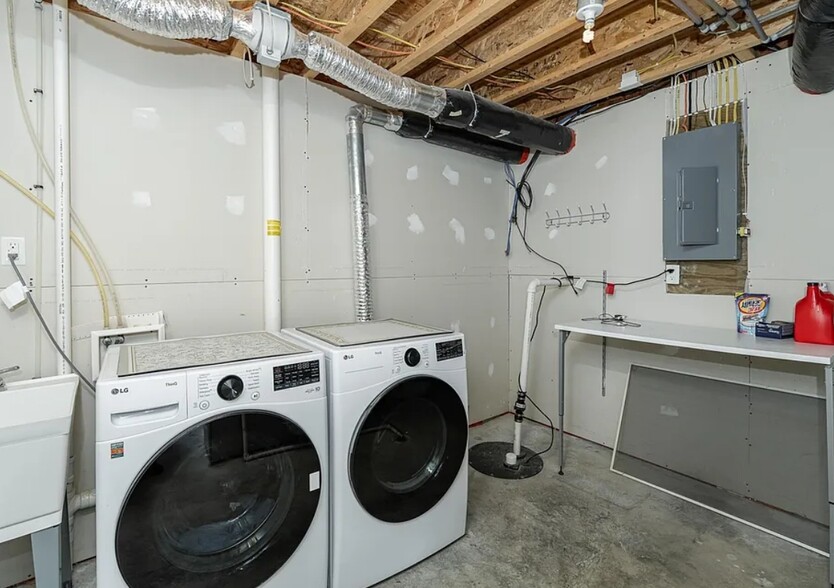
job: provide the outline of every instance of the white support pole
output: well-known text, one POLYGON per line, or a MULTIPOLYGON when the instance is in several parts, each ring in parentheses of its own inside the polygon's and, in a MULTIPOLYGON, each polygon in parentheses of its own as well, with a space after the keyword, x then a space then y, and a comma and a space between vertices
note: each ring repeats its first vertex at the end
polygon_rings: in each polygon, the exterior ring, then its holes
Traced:
POLYGON ((279 86, 278 71, 262 71, 262 85, 263 165, 263 212, 264 216, 263 251, 264 262, 263 283, 264 322, 266 331, 280 331, 282 325, 281 306, 281 254, 280 179, 280 127, 279 86))
MULTIPOLYGON (((57 312, 55 334, 58 343, 70 359, 72 353, 71 322, 71 263, 70 240, 70 215, 71 203, 69 123, 69 51, 68 24, 69 14, 66 0, 56 0, 53 4, 53 81, 54 103, 54 176, 55 212, 56 291, 56 306, 57 312)), ((70 367, 58 354, 57 363, 57 374, 70 374, 70 367)))

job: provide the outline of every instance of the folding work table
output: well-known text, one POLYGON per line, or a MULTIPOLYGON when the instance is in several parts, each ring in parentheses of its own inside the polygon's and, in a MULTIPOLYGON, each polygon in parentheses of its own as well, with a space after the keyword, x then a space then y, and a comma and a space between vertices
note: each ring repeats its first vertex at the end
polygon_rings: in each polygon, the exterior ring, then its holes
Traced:
MULTIPOLYGON (((638 321, 640 327, 605 324, 595 321, 576 321, 556 324, 554 328, 557 336, 558 352, 558 387, 560 454, 560 473, 564 466, 565 353, 567 341, 571 333, 663 346, 777 360, 796 363, 817 365, 823 367, 826 410, 826 439, 829 521, 829 552, 834 546, 834 347, 830 346, 797 343, 791 339, 783 340, 764 339, 738 333, 734 330, 656 322, 638 321)), ((829 577, 830 584, 834 588, 834 558, 830 558, 829 577)))

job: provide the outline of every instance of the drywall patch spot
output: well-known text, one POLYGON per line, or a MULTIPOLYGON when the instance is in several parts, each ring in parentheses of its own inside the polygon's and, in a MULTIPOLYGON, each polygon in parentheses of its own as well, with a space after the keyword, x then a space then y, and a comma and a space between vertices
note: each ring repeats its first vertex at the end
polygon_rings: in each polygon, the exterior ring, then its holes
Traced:
POLYGON ((425 231, 425 227, 420 218, 416 213, 413 213, 407 217, 408 227, 411 232, 418 235, 423 233, 425 231))
POLYGON ((494 316, 490 318, 490 328, 494 328, 496 324, 496 320, 494 316))
POLYGON ((419 170, 417 164, 408 168, 406 175, 406 179, 409 181, 416 181, 419 176, 419 170))
POLYGON ((484 235, 487 240, 490 241, 494 240, 496 236, 494 229, 490 227, 486 227, 484 230, 484 235))
POLYGON ((150 208, 152 204, 150 193, 146 191, 132 191, 132 203, 135 207, 140 208, 150 208))
POLYGON ((450 185, 454 186, 458 186, 460 179, 460 173, 454 170, 448 165, 446 165, 443 170, 442 175, 449 181, 450 185))
POLYGON ((483 180, 484 184, 489 185, 491 185, 493 181, 491 177, 484 177, 483 180))
POLYGON ((378 219, 374 214, 369 212, 368 215, 368 221, 369 227, 372 227, 376 225, 378 221, 378 219))
POLYGON ((607 155, 603 155, 595 164, 595 168, 598 170, 605 166, 608 160, 608 156, 607 155))
POLYGON ((555 194, 556 192, 556 186, 551 182, 549 182, 546 187, 544 194, 546 196, 551 196, 555 194))
POLYGON ((225 122, 218 126, 216 130, 228 143, 235 145, 242 146, 246 145, 246 131, 244 123, 241 121, 228 121, 230 122, 225 122))
POLYGON ((243 215, 245 207, 245 196, 226 196, 226 210, 231 214, 237 216, 243 215))
POLYGON ((465 244, 465 230, 462 224, 455 217, 449 221, 448 225, 454 232, 456 241, 461 244, 465 244))
POLYGON ((489 377, 492 377, 494 375, 495 367, 493 362, 490 362, 489 366, 488 367, 488 373, 489 377))
POLYGON ((752 580, 755 584, 764 588, 774 588, 774 583, 763 577, 757 577, 752 580))
POLYGON ((559 232, 558 229, 554 228, 548 232, 549 239, 555 239, 559 232))
POLYGON ((660 414, 664 416, 674 417, 678 417, 679 413, 677 409, 673 406, 661 405, 660 408, 660 414))
POLYGON ((460 322, 461 321, 457 320, 452 322, 450 326, 452 331, 455 332, 460 332, 460 322))
POLYGON ((135 128, 146 130, 155 130, 160 125, 160 117, 156 109, 152 107, 138 107, 133 109, 132 114, 132 123, 135 128))
POLYGON ((366 149, 364 155, 365 153, 365 164, 367 167, 372 166, 375 160, 374 154, 368 149, 366 149))

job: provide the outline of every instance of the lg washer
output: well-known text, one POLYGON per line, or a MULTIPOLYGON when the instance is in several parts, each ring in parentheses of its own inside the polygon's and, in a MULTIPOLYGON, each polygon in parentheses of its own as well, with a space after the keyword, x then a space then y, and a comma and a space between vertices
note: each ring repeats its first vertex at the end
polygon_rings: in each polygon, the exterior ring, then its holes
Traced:
POLYGON ((228 588, 326 587, 328 583, 328 464, 325 379, 322 354, 269 333, 249 333, 112 347, 107 352, 97 387, 96 414, 97 552, 97 585, 106 588, 228 588))
POLYGON ((363 588, 379 582, 415 564, 463 536, 466 532, 468 424, 467 388, 464 335, 393 320, 385 320, 284 330, 286 334, 307 346, 324 351, 327 368, 330 426, 331 488, 331 587, 336 588, 363 588))

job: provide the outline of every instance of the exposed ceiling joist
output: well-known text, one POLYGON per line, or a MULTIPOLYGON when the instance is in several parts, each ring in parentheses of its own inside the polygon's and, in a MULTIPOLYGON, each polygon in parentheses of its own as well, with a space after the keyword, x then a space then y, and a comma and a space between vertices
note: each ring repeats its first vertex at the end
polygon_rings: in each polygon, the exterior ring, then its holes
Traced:
MULTIPOLYGON (((679 60, 674 61, 667 65, 653 70, 640 78, 644 85, 670 77, 678 73, 702 67, 716 60, 756 46, 762 43, 752 29, 751 29, 737 35, 718 37, 707 42, 703 50, 679 60)), ((613 84, 588 94, 578 96, 571 100, 544 106, 532 111, 532 115, 546 118, 576 109, 584 105, 600 101, 622 93, 618 84, 613 84)), ((766 32, 771 35, 778 31, 791 21, 792 15, 777 20, 765 27, 766 32)))
POLYGON ((655 44, 664 39, 692 27, 692 22, 683 16, 663 21, 659 21, 636 37, 629 38, 609 48, 555 70, 528 82, 502 92, 495 97, 496 102, 508 103, 525 97, 548 86, 554 85, 587 71, 600 67, 623 56, 655 44))
MULTIPOLYGON (((345 45, 348 46, 354 42, 376 22, 384 12, 385 13, 397 0, 367 0, 357 14, 339 32, 334 38, 345 45)), ((305 73, 305 77, 312 79, 316 77, 319 73, 309 70, 305 73)))
POLYGON ((407 74, 419 66, 432 58, 452 44, 474 30, 478 27, 514 4, 520 0, 484 0, 480 6, 472 9, 458 20, 442 30, 438 30, 421 42, 419 48, 409 55, 399 61, 389 69, 394 73, 402 75, 407 74))
MULTIPOLYGON (((471 70, 462 73, 446 85, 460 89, 468 84, 472 84, 500 70, 508 67, 582 30, 585 24, 574 17, 559 22, 555 25, 544 30, 495 58, 490 60, 471 70)), ((622 8, 639 0, 612 0, 607 4, 602 19, 622 8)))
POLYGON ((409 19, 398 29, 397 34, 400 35, 404 35, 415 29, 433 15, 439 8, 449 0, 432 0, 416 14, 409 19))

